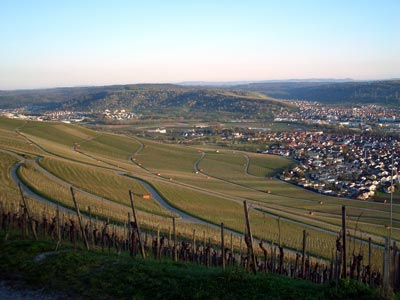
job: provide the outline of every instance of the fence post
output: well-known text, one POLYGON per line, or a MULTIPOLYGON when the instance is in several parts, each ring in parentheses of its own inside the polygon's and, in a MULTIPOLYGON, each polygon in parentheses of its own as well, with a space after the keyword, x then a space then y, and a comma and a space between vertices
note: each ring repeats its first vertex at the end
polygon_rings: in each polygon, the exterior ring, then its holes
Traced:
POLYGON ((57 238, 56 251, 57 251, 59 246, 61 242, 61 222, 60 220, 59 207, 57 203, 56 215, 57 221, 57 238))
POLYGON ((193 233, 192 248, 192 256, 193 254, 192 261, 196 260, 195 259, 196 249, 196 238, 195 233, 196 233, 195 229, 193 229, 193 233))
POLYGON ((84 241, 84 243, 88 251, 90 249, 89 246, 88 241, 86 236, 85 231, 83 227, 82 220, 78 205, 77 200, 76 202, 74 191, 72 186, 71 185, 70 189, 72 197, 74 204, 78 219, 79 224, 84 241))
POLYGON ((221 247, 222 253, 221 251, 222 261, 222 267, 224 271, 225 269, 225 263, 226 265, 225 258, 225 251, 224 234, 224 223, 221 223, 221 247))
POLYGON ((390 277, 392 288, 394 289, 396 285, 395 274, 395 268, 397 252, 397 245, 395 241, 393 241, 392 244, 392 250, 390 264, 390 277))
POLYGON ((304 280, 306 274, 305 271, 305 262, 306 262, 305 258, 306 254, 307 238, 307 234, 306 230, 303 230, 303 235, 302 252, 302 267, 301 276, 304 280))
POLYGON ((342 209, 342 229, 343 247, 343 256, 342 254, 343 262, 343 278, 346 279, 347 277, 347 256, 346 237, 346 208, 343 204, 342 209))
POLYGON ((160 226, 158 223, 157 228, 157 243, 156 248, 157 246, 156 253, 156 259, 160 259, 161 257, 161 251, 160 234, 160 226))
POLYGON ((173 237, 174 241, 173 244, 174 254, 173 252, 174 258, 175 263, 178 259, 177 254, 177 244, 176 227, 176 221, 174 216, 173 219, 173 237))
POLYGON ((256 261, 253 246, 253 239, 251 229, 248 212, 247 202, 245 199, 244 204, 244 210, 246 222, 247 229, 249 240, 250 253, 252 262, 252 269, 254 274, 256 274, 256 261))
POLYGON ((21 185, 19 182, 18 185, 21 196, 24 206, 25 211, 28 217, 29 222, 31 226, 31 227, 35 240, 39 240, 38 239, 35 227, 34 222, 31 215, 28 205, 28 204, 24 196, 21 185))
POLYGON ((383 261, 383 287, 384 297, 386 300, 388 295, 389 289, 389 272, 390 248, 389 239, 387 238, 385 238, 385 245, 383 261))
POLYGON ((131 217, 129 211, 127 214, 127 222, 128 220, 127 225, 128 237, 127 241, 128 239, 127 245, 129 251, 130 249, 133 245, 131 245, 131 237, 132 233, 131 228, 132 230, 131 221, 131 217))
POLYGON ((371 237, 369 237, 368 242, 368 264, 369 268, 368 272, 369 272, 368 276, 369 280, 369 285, 372 286, 372 271, 371 258, 372 252, 371 237))
POLYGON ((92 234, 93 233, 92 226, 92 213, 91 208, 92 207, 88 206, 89 218, 89 227, 88 231, 89 235, 87 238, 92 242, 93 239, 92 234))
POLYGON ((142 258, 145 259, 146 257, 142 240, 140 229, 138 221, 134 204, 133 194, 131 190, 129 190, 130 199, 133 216, 134 218, 134 223, 135 221, 138 236, 140 249, 141 251, 142 258))

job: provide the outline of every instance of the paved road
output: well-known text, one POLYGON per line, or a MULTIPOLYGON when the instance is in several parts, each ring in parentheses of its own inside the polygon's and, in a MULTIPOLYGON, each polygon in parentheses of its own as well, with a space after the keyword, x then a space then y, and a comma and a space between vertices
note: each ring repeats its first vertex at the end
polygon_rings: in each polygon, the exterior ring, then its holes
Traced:
MULTIPOLYGON (((145 181, 140 179, 127 176, 129 178, 144 185, 148 191, 152 194, 152 196, 159 204, 161 206, 173 213, 178 214, 183 221, 195 223, 208 226, 217 229, 221 228, 219 226, 191 215, 177 208, 172 206, 164 200, 162 196, 149 184, 145 181)), ((47 199, 36 194, 21 182, 16 174, 16 171, 21 162, 13 167, 11 175, 14 181, 21 184, 24 190, 30 197, 53 206, 56 207, 56 204, 47 200, 47 199)), ((283 217, 279 219, 313 229, 328 233, 336 236, 337 232, 321 228, 320 227, 283 217)), ((50 178, 67 187, 70 187, 71 185, 50 173, 35 162, 34 165, 37 170, 50 178)), ((79 191, 91 197, 94 197, 101 201, 106 201, 113 205, 117 205, 126 208, 126 206, 92 194, 75 187, 79 191)), ((228 197, 228 200, 241 204, 243 203, 243 199, 234 197, 228 197)), ((252 203, 251 209, 260 210, 266 210, 262 207, 252 203)), ((237 236, 241 236, 242 234, 236 232, 228 229, 226 229, 226 233, 231 233, 237 236)), ((203 152, 202 156, 195 165, 198 169, 198 164, 205 155, 203 152)), ((216 196, 216 194, 205 190, 205 193, 216 196)), ((266 212, 265 213, 273 217, 278 218, 276 215, 266 212)), ((114 171, 121 176, 126 175, 116 170, 114 171)), ((164 181, 163 179, 155 177, 153 180, 164 181)), ((189 186, 186 188, 197 190, 199 189, 189 186)), ((182 186, 182 184, 173 183, 174 185, 182 186)), ((74 213, 75 212, 67 208, 67 211, 74 213)), ((341 227, 337 226, 339 232, 340 228, 341 227)), ((18 154, 17 157, 22 158, 18 154)), ((225 194, 225 198, 227 198, 225 194)))
MULTIPOLYGON (((220 226, 212 223, 190 215, 168 204, 156 190, 150 185, 146 182, 142 180, 130 177, 127 177, 143 184, 149 191, 157 202, 163 207, 171 211, 180 215, 182 221, 200 224, 219 230, 220 226)), ((33 192, 30 188, 23 184, 17 175, 17 171, 18 167, 22 164, 24 160, 23 160, 16 164, 15 164, 11 170, 11 176, 12 180, 16 183, 20 183, 23 190, 26 195, 35 200, 46 204, 56 209, 58 205, 41 196, 33 192)), ((225 228, 226 233, 241 237, 243 234, 237 232, 229 229, 225 228)), ((71 209, 61 206, 59 206, 60 211, 62 211, 73 214, 76 212, 71 209)), ((53 179, 55 176, 50 173, 39 166, 39 170, 45 170, 44 174, 47 176, 48 174, 53 179)), ((72 186, 67 183, 56 177, 54 180, 65 185, 72 186)), ((293 254, 297 253, 296 251, 286 248, 284 250, 288 253, 293 254)), ((24 158, 14 153, 15 156, 21 159, 24 158)), ((261 242, 257 239, 253 240, 257 243, 261 242)), ((89 194, 89 196, 98 197, 93 195, 89 194)), ((265 242, 265 244, 270 245, 270 243, 265 242)), ((103 200, 110 201, 105 199, 103 200)), ((102 199, 101 197, 98 198, 102 199)), ((115 204, 114 202, 111 203, 115 204)))
POLYGON ((23 191, 23 192, 31 198, 37 201, 45 204, 55 209, 59 208, 61 212, 62 211, 68 213, 72 213, 72 214, 76 213, 75 211, 66 207, 59 205, 59 206, 55 203, 50 201, 46 198, 39 195, 34 192, 21 181, 17 175, 17 170, 21 165, 24 162, 19 162, 12 167, 10 174, 12 179, 16 184, 20 184, 23 191))

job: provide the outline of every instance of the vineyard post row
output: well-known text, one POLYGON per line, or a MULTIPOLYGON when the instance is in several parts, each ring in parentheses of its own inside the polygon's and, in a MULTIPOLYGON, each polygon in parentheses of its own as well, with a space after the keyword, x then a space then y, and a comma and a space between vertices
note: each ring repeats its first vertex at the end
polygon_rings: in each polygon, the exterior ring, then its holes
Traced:
POLYGON ((146 260, 146 253, 153 252, 154 259, 168 258, 177 261, 190 261, 202 265, 226 268, 226 266, 241 266, 254 273, 259 272, 271 272, 293 277, 301 278, 319 283, 349 278, 354 279, 374 287, 383 287, 385 292, 389 289, 400 290, 400 254, 394 241, 391 248, 387 238, 384 250, 383 275, 378 271, 373 271, 371 264, 371 238, 368 239, 368 265, 362 265, 363 258, 361 252, 357 255, 353 252, 349 267, 347 266, 346 227, 346 207, 342 206, 342 230, 336 241, 336 250, 329 264, 313 263, 307 251, 307 231, 303 230, 302 254, 296 253, 295 261, 285 261, 285 250, 279 242, 278 246, 279 255, 272 243, 269 255, 262 240, 258 243, 264 258, 259 258, 255 253, 247 202, 244 201, 244 213, 246 228, 244 239, 247 251, 242 252, 241 245, 239 254, 234 252, 231 233, 231 249, 225 247, 224 222, 220 225, 221 237, 219 246, 215 247, 211 244, 211 238, 207 239, 204 231, 203 244, 196 242, 194 229, 192 241, 188 242, 184 239, 178 242, 176 230, 176 220, 172 217, 173 241, 171 248, 171 230, 166 245, 164 236, 160 236, 160 228, 158 224, 156 237, 152 236, 152 240, 150 245, 147 232, 143 234, 140 230, 140 223, 136 213, 133 192, 129 191, 134 221, 131 221, 131 216, 128 212, 128 230, 124 227, 113 225, 110 231, 109 219, 104 223, 100 232, 97 228, 98 219, 93 227, 91 208, 89 207, 89 217, 85 226, 72 186, 71 192, 79 225, 79 231, 76 227, 74 218, 69 216, 69 225, 63 214, 60 221, 60 211, 57 206, 56 216, 51 217, 51 223, 43 213, 42 219, 33 216, 20 185, 19 187, 22 202, 19 209, 9 209, 0 202, 0 220, 1 230, 6 232, 6 240, 11 229, 18 229, 21 233, 22 238, 29 237, 30 231, 36 241, 40 232, 44 238, 48 236, 52 239, 57 241, 56 251, 62 242, 70 242, 77 249, 77 241, 83 241, 84 245, 87 250, 101 246, 102 252, 107 246, 109 253, 114 247, 116 252, 128 251, 133 259, 140 253, 142 258, 146 260), (301 255, 301 264, 298 262, 301 255))

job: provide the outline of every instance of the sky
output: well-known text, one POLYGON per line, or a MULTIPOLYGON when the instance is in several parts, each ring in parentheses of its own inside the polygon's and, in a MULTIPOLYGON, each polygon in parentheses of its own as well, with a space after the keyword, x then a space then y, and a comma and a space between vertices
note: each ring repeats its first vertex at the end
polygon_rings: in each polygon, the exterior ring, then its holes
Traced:
POLYGON ((150 82, 155 83, 193 81, 240 81, 319 78, 351 78, 360 80, 400 78, 400 0, 394 0, 262 0, 225 1, 221 0, 141 1, 39 0, 0 0, 0 89, 13 89, 136 83, 150 82))

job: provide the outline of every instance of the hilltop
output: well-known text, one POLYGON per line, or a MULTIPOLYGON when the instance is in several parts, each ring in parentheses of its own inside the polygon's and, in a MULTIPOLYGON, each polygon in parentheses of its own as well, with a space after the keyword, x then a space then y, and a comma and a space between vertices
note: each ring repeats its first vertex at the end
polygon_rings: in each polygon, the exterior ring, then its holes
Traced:
POLYGON ((363 103, 396 106, 400 105, 400 80, 372 81, 349 81, 309 80, 301 81, 293 80, 291 81, 272 81, 234 84, 199 82, 176 84, 138 84, 89 87, 77 87, 31 90, 0 91, 0 109, 8 109, 24 107, 32 111, 55 110, 67 110, 100 112, 106 109, 113 110, 124 110, 148 116, 181 117, 213 119, 218 117, 265 118, 271 117, 283 107, 290 110, 293 108, 285 102, 277 99, 288 99, 309 100, 332 104, 348 104, 363 103))
POLYGON ((130 85, 95 87, 60 88, 56 89, 36 90, 6 91, 0 92, 0 108, 15 108, 24 106, 31 110, 40 110, 61 109, 79 111, 89 111, 98 112, 107 109, 112 110, 121 109, 145 115, 183 116, 187 117, 193 116, 211 118, 217 115, 225 115, 246 117, 263 116, 270 116, 281 107, 290 107, 285 103, 255 92, 239 91, 231 91, 215 88, 189 87, 167 84, 141 84, 139 85, 130 85))
POLYGON ((258 92, 275 98, 284 99, 293 99, 317 101, 322 103, 339 104, 370 103, 398 106, 400 103, 400 80, 388 80, 384 81, 370 81, 358 82, 354 81, 344 82, 338 82, 308 81, 304 82, 300 81, 296 82, 267 82, 253 83, 231 86, 230 89, 235 90, 258 92))

